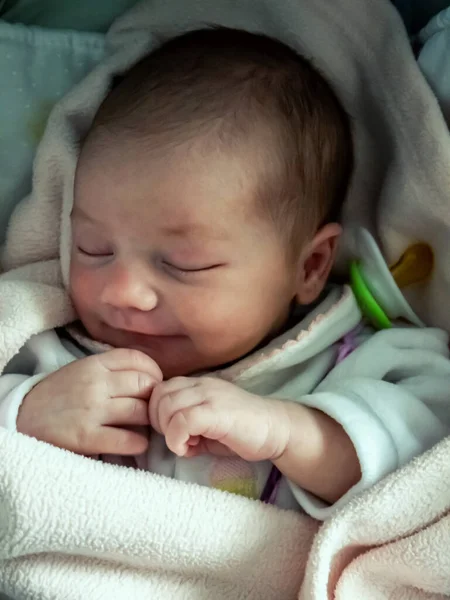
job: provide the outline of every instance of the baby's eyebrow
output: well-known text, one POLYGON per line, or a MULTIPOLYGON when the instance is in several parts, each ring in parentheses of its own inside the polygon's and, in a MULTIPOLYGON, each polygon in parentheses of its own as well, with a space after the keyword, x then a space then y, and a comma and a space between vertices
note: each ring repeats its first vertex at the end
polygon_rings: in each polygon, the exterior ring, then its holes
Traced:
POLYGON ((220 241, 228 240, 230 237, 224 229, 213 227, 199 223, 183 223, 178 225, 170 225, 162 228, 164 234, 171 237, 183 238, 190 237, 199 237, 205 239, 220 241))
POLYGON ((86 221, 88 221, 92 223, 98 223, 99 221, 93 217, 87 214, 83 209, 78 206, 74 205, 70 214, 70 218, 82 219, 86 221))

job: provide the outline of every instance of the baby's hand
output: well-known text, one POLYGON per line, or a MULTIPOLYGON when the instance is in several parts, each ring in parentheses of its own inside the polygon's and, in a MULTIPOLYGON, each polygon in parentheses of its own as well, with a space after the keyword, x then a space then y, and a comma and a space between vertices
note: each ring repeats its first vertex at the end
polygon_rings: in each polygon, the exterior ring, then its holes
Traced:
POLYGON ((190 378, 178 377, 166 382, 161 383, 154 387, 149 406, 150 420, 152 427, 164 435, 169 449, 179 456, 191 457, 204 453, 220 455, 237 454, 246 461, 274 460, 283 454, 288 442, 290 433, 290 423, 289 418, 280 401, 254 395, 222 380, 210 377, 190 378))
POLYGON ((133 455, 143 453, 149 443, 145 437, 126 428, 149 424, 148 413, 148 400, 154 386, 162 380, 162 373, 154 361, 146 355, 136 350, 115 349, 108 352, 75 361, 49 375, 33 388, 25 398, 20 409, 17 424, 17 431, 54 445, 84 455, 107 454, 133 455))

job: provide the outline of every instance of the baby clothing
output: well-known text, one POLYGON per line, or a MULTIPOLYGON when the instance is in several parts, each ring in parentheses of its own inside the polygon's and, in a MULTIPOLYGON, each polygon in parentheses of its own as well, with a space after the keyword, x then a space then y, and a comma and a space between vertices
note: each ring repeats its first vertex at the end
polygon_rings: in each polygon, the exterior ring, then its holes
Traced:
MULTIPOLYGON (((317 519, 324 519, 355 495, 432 446, 450 432, 450 365, 447 333, 438 329, 421 329, 403 326, 380 332, 361 326, 362 317, 351 288, 332 287, 324 300, 296 325, 259 350, 230 366, 210 374, 231 382, 252 393, 297 402, 324 412, 339 423, 350 437, 357 453, 362 473, 360 481, 331 506, 283 477, 275 487, 274 503, 281 508, 302 509, 317 519)), ((272 468, 270 461, 249 463, 237 458, 219 458, 206 455, 188 459, 175 456, 168 450, 163 436, 151 432, 148 452, 138 457, 102 457, 105 461, 144 469, 188 482, 209 486, 257 499, 264 493, 272 468)), ((0 381, 0 425, 14 431, 21 401, 33 387, 50 373, 77 359, 105 349, 70 330, 71 336, 50 331, 34 336, 10 363, 0 381)))

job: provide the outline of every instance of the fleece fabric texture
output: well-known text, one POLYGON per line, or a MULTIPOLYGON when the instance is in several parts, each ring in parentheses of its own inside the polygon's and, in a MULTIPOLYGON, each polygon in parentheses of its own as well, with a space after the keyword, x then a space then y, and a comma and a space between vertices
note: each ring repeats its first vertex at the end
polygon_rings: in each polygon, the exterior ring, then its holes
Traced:
MULTIPOLYGON (((378 600, 382 598, 415 599, 439 598, 450 593, 448 544, 450 496, 450 440, 444 441, 361 496, 356 496, 318 531, 314 520, 210 489, 97 463, 4 430, 0 432, 0 591, 22 599, 51 598, 201 598, 234 599, 325 598, 378 600)), ((366 226, 379 237, 388 261, 396 260, 407 244, 420 238, 432 244, 437 259, 432 280, 409 297, 424 322, 449 328, 450 318, 447 306, 450 284, 449 138, 438 104, 416 65, 399 15, 387 0, 223 0, 194 2, 150 0, 140 3, 112 27, 106 38, 106 58, 53 109, 35 161, 32 193, 13 214, 3 255, 3 266, 11 270, 0 277, 0 361, 1 369, 32 335, 71 321, 74 315, 63 285, 68 276, 72 188, 79 141, 86 132, 114 74, 124 72, 161 38, 208 22, 263 31, 293 45, 312 59, 332 83, 353 121, 357 165, 344 220, 366 226)))

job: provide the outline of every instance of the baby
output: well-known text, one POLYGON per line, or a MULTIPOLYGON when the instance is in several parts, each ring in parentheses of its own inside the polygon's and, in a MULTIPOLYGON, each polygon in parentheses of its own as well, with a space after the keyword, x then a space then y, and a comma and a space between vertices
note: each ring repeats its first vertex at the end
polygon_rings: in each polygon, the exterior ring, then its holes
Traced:
POLYGON ((82 145, 75 178, 69 291, 81 323, 64 330, 46 332, 30 340, 0 379, 0 416, 2 425, 71 451, 272 502, 281 507, 302 509, 319 519, 438 441, 450 431, 450 364, 445 331, 400 327, 377 333, 361 325, 361 314, 349 288, 327 285, 341 231, 338 218, 352 172, 352 144, 349 120, 330 86, 308 62, 282 43, 264 36, 219 27, 189 32, 167 42, 135 66, 114 87, 101 106, 82 145), (352 331, 351 353, 343 360, 342 343, 352 331))

